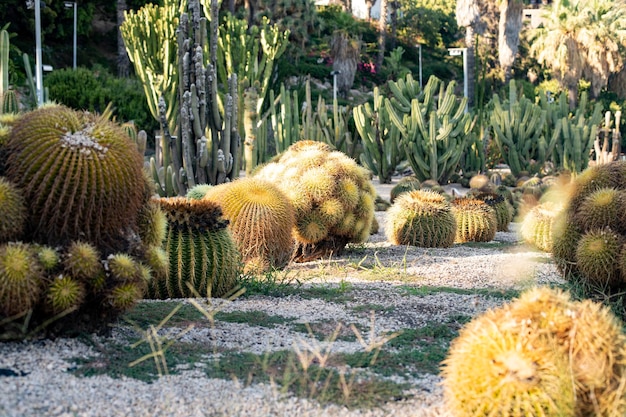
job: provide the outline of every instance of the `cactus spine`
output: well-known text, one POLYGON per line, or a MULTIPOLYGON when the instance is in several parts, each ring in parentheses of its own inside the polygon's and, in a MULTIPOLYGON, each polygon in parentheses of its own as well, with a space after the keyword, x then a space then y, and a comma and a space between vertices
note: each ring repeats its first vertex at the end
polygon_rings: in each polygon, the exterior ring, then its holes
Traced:
POLYGON ((0 313, 8 317, 25 313, 35 307, 39 299, 42 289, 43 284, 42 280, 43 274, 34 252, 31 246, 27 244, 19 242, 10 242, 0 246, 0 313))
MULTIPOLYGON (((407 158, 415 174, 420 181, 432 179, 441 184, 445 184, 450 176, 458 170, 458 165, 467 148, 469 135, 476 121, 465 111, 467 98, 459 99, 454 94, 455 83, 451 82, 446 87, 444 83, 432 75, 420 96, 409 100, 399 94, 393 94, 400 104, 399 106, 386 105, 390 119, 400 132, 403 144, 407 158)), ((390 82, 390 90, 395 90, 390 82)))
POLYGON ((468 197, 458 198, 452 201, 452 211, 456 220, 456 236, 455 243, 476 242, 488 242, 494 239, 497 229, 497 219, 494 209, 482 200, 468 197))

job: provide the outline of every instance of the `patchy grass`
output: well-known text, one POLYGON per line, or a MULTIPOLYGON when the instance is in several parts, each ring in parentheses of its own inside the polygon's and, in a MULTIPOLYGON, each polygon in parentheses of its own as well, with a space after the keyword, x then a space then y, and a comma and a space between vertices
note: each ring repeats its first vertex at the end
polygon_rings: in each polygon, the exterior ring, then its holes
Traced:
POLYGON ((270 315, 262 311, 253 311, 245 311, 219 312, 215 314, 215 320, 230 323, 244 323, 249 325, 269 328, 273 328, 281 324, 286 324, 296 319, 276 315, 270 315))
MULTIPOLYGON (((352 330, 349 323, 348 325, 332 320, 323 320, 318 322, 308 323, 296 323, 291 327, 294 331, 310 335, 321 341, 328 340, 329 336, 336 332, 335 340, 353 342, 357 341, 357 337, 352 330)), ((354 324, 355 327, 360 331, 364 330, 361 326, 354 324)))
POLYGON ((487 288, 467 289, 451 287, 429 286, 413 286, 405 285, 398 288, 401 294, 407 296, 426 296, 441 293, 448 293, 464 295, 479 295, 483 296, 501 298, 506 300, 510 300, 519 296, 521 290, 511 289, 487 288))
POLYGON ((151 326, 156 326, 178 306, 179 308, 176 312, 164 325, 166 327, 182 327, 192 323, 198 323, 206 320, 202 313, 198 309, 192 305, 173 301, 151 301, 138 303, 135 307, 120 318, 120 322, 125 322, 136 326, 143 329, 151 326))

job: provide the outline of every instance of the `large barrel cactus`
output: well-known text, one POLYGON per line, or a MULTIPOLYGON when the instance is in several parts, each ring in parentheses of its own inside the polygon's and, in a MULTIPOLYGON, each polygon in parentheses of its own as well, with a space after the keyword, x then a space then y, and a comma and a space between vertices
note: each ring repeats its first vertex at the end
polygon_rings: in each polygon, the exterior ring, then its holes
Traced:
POLYGON ((482 200, 467 197, 459 198, 452 201, 452 211, 455 217, 457 230, 455 243, 475 242, 488 242, 494 239, 497 229, 497 219, 494 209, 482 200))
POLYGON ((557 265, 567 278, 581 284, 589 296, 601 295, 605 297, 608 293, 621 292, 626 286, 626 269, 622 265, 626 255, 624 244, 626 240, 626 223, 624 219, 624 213, 626 209, 626 161, 618 161, 589 167, 572 181, 567 197, 566 207, 561 216, 555 223, 553 234, 553 256, 557 265))
POLYGON ((374 216, 374 204, 376 193, 371 181, 369 171, 357 165, 355 161, 339 151, 334 151, 328 144, 306 140, 294 144, 272 162, 259 169, 254 176, 276 184, 290 199, 296 211, 296 225, 294 229, 294 235, 297 241, 296 260, 308 260, 340 253, 348 242, 363 242, 368 239, 374 216))
POLYGON ((606 308, 590 301, 573 302, 566 293, 546 288, 529 290, 510 304, 488 312, 475 319, 462 330, 459 336, 452 344, 448 358, 444 362, 444 391, 447 404, 455 416, 523 415, 528 416, 593 416, 614 417, 623 416, 626 409, 626 352, 624 345, 626 338, 618 319, 606 308))
POLYGON ((223 219, 220 207, 214 202, 207 200, 192 200, 182 197, 173 198, 162 198, 158 200, 168 219, 169 226, 165 244, 169 259, 169 272, 163 276, 155 276, 150 286, 149 295, 154 298, 209 297, 219 297, 234 289, 240 268, 240 255, 227 227, 228 221, 223 219))
POLYGON ((282 268, 287 264, 293 253, 295 243, 291 233, 295 223, 295 213, 292 205, 287 197, 278 187, 267 181, 257 178, 241 178, 232 182, 213 187, 208 191, 204 198, 216 202, 220 205, 225 219, 229 221, 229 228, 241 254, 244 265, 244 272, 257 273, 269 271, 275 268, 282 268))
POLYGON ((84 112, 78 112, 62 106, 48 106, 23 115, 12 129, 7 145, 7 177, 21 189, 29 207, 28 236, 37 241, 50 244, 65 244, 78 236, 103 248, 124 248, 126 242, 119 242, 129 225, 133 225, 139 209, 143 205, 144 179, 142 172, 143 161, 136 147, 118 125, 104 118, 84 112))
POLYGON ((443 195, 437 192, 428 190, 416 190, 401 194, 388 211, 385 231, 387 238, 395 245, 411 245, 421 247, 450 247, 454 243, 456 232, 456 221, 450 204, 443 195))
POLYGON ((2 216, 0 216, 0 243, 14 239, 18 239, 22 235, 27 214, 25 203, 21 193, 11 182, 0 176, 0 205, 2 212, 2 216))
POLYGON ((519 232, 523 240, 527 243, 543 251, 548 252, 552 252, 553 234, 554 225, 563 209, 562 204, 547 201, 532 208, 525 216, 521 224, 519 232))

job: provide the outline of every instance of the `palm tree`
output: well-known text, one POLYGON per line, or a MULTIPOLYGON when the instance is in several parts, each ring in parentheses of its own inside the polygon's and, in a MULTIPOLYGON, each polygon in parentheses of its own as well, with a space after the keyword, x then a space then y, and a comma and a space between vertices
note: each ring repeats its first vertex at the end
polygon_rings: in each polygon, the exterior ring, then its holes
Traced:
POLYGON ((330 54, 333 61, 333 70, 338 72, 337 79, 337 88, 340 95, 345 98, 353 84, 360 55, 361 44, 359 40, 352 37, 349 33, 344 30, 338 30, 333 33, 330 45, 330 54))
POLYGON ((624 59, 620 54, 620 48, 626 47, 626 3, 622 0, 595 0, 591 1, 579 0, 557 0, 544 16, 544 25, 531 33, 531 45, 530 52, 540 64, 547 66, 553 75, 568 92, 570 107, 575 107, 577 102, 579 79, 585 79, 591 83, 591 96, 595 97, 607 86, 610 75, 620 71, 624 66, 624 59))
POLYGON ((459 27, 465 27, 465 39, 467 63, 468 81, 468 105, 472 105, 474 101, 474 97, 475 63, 475 48, 474 48, 476 28, 480 23, 480 12, 478 0, 457 0, 456 7, 456 19, 459 27))
POLYGON ((505 84, 511 79, 511 69, 518 50, 520 32, 521 30, 524 4, 522 0, 500 0, 500 9, 498 47, 498 54, 500 66, 503 70, 505 84))

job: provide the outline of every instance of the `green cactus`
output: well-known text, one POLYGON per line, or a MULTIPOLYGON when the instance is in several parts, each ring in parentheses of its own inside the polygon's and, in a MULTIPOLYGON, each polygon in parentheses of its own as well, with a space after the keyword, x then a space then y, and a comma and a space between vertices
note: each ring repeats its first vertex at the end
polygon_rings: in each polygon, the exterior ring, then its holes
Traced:
POLYGON ((106 299, 113 309, 119 312, 124 312, 129 310, 142 298, 143 292, 143 287, 140 283, 134 282, 125 282, 111 289, 108 294, 106 299))
POLYGON ((38 109, 22 116, 12 130, 7 145, 7 177, 21 189, 29 207, 28 234, 35 240, 45 244, 64 244, 79 238, 96 244, 100 247, 127 247, 122 231, 134 226, 138 210, 143 205, 144 181, 142 170, 142 159, 135 146, 114 122, 87 113, 77 112, 66 107, 54 105, 38 109))
POLYGON ((421 186, 420 181, 413 175, 401 178, 398 182, 390 191, 390 203, 393 204, 398 197, 405 192, 410 191, 419 190, 421 186))
POLYGON ((439 193, 427 190, 416 190, 403 193, 388 210, 385 233, 390 242, 397 245, 409 245, 421 247, 451 247, 455 240, 456 228, 456 221, 450 203, 439 193))
POLYGON ((469 197, 459 198, 452 201, 452 211, 456 220, 456 234, 455 243, 476 242, 488 242, 494 239, 497 229, 497 220, 494 209, 484 202, 484 201, 469 197))
POLYGON ((51 283, 47 287, 45 295, 47 307, 53 315, 65 312, 69 310, 77 310, 84 300, 86 291, 83 284, 79 281, 67 275, 60 275, 52 279, 51 283))
POLYGON ((178 112, 178 105, 176 99, 178 92, 178 81, 179 77, 177 63, 176 30, 179 23, 179 0, 165 0, 163 6, 147 4, 136 11, 132 10, 125 12, 124 21, 120 27, 120 32, 130 59, 134 66, 136 74, 142 82, 149 109, 155 120, 160 121, 159 102, 161 96, 168 104, 166 119, 169 126, 175 126, 178 112))
POLYGON ((15 114, 19 112, 19 102, 17 94, 14 89, 8 89, 3 92, 0 96, 1 103, 0 104, 0 114, 8 115, 9 114, 15 114))
POLYGON ((590 283, 599 288, 608 288, 617 286, 621 284, 622 280, 619 267, 620 252, 625 241, 623 236, 616 233, 607 228, 607 229, 589 231, 583 234, 579 240, 576 249, 576 268, 590 283))
MULTIPOLYGON (((444 83, 433 75, 429 80, 422 93, 408 102, 406 98, 400 107, 385 104, 390 120, 400 132, 402 144, 409 163, 414 173, 420 181, 432 179, 437 181, 441 184, 445 184, 451 175, 458 171, 460 161, 468 146, 468 141, 476 119, 466 112, 466 98, 458 99, 454 93, 455 83, 451 82, 446 87, 444 83), (409 105, 410 111, 406 110, 409 105)), ((393 96, 398 98, 397 94, 393 96)))
POLYGON ((167 220, 164 213, 155 199, 150 199, 140 210, 138 216, 138 233, 142 243, 146 246, 160 246, 166 237, 167 229, 167 220))
POLYGON ((238 108, 243 110, 238 113, 237 130, 244 133, 243 141, 244 145, 244 156, 247 175, 251 172, 259 161, 265 161, 265 156, 267 145, 263 140, 265 136, 256 132, 266 127, 258 124, 262 109, 267 107, 268 92, 274 71, 274 65, 283 54, 288 45, 288 31, 281 31, 276 24, 271 24, 267 18, 263 17, 257 25, 248 26, 247 21, 236 18, 228 14, 219 28, 217 73, 219 84, 228 85, 227 74, 237 74, 238 83, 237 96, 239 100, 238 108))
POLYGON ((486 192, 480 192, 476 194, 471 194, 472 197, 483 201, 493 208, 497 219, 497 231, 508 231, 509 225, 513 218, 513 213, 514 209, 504 196, 496 193, 486 192))
POLYGON ((361 163, 377 175, 381 184, 389 183, 399 163, 407 158, 401 143, 401 128, 397 127, 391 120, 391 114, 389 108, 390 104, 379 91, 378 87, 374 87, 373 104, 368 103, 355 107, 353 111, 355 125, 363 143, 363 152, 361 156, 361 163))
POLYGON ((312 259, 340 253, 348 242, 363 242, 368 238, 374 215, 374 202, 377 194, 370 180, 370 173, 340 151, 335 151, 326 143, 305 140, 296 143, 272 162, 268 163, 256 172, 255 177, 275 183, 288 197, 296 210, 296 224, 294 235, 297 241, 296 260, 312 259))
POLYGON ((549 159, 556 145, 559 132, 552 132, 552 137, 545 137, 544 132, 544 126, 546 122, 546 111, 524 96, 519 97, 514 80, 509 83, 509 98, 502 103, 497 93, 492 97, 493 108, 490 121, 493 132, 493 139, 506 163, 510 168, 513 175, 518 176, 523 171, 527 171, 532 174, 539 173, 549 159))
POLYGON ((525 242, 545 252, 551 252, 553 244, 553 234, 554 224, 563 210, 562 204, 554 203, 549 201, 540 204, 531 209, 525 216, 522 222, 519 230, 522 238, 525 242))
POLYGON ((169 273, 160 279, 156 276, 151 285, 150 295, 160 298, 174 298, 199 296, 206 297, 221 297, 234 288, 240 265, 240 255, 224 220, 221 215, 221 210, 217 204, 208 200, 189 200, 183 197, 161 198, 158 202, 167 215, 169 224, 165 245, 169 260, 169 273))
MULTIPOLYGON (((0 31, 0 97, 3 97, 5 92, 9 90, 9 56, 10 44, 8 31, 5 28, 0 31)), ((3 111, 0 113, 4 113, 3 111)))
POLYGON ((23 314, 35 308, 39 300, 43 286, 43 273, 32 247, 28 244, 17 242, 10 242, 0 246, 0 314, 7 317, 23 314))
POLYGON ((3 213, 0 219, 0 243, 6 242, 10 240, 19 239, 23 232, 27 215, 27 211, 24 199, 18 189, 9 181, 6 178, 0 177, 0 205, 3 213))
POLYGON ((44 271, 49 272, 55 270, 61 263, 61 259, 58 251, 51 247, 43 245, 43 246, 36 246, 36 252, 38 260, 44 271))
POLYGON ((188 190, 186 196, 188 199, 197 200, 201 199, 211 190, 212 186, 213 185, 207 184, 199 184, 194 187, 188 190))
POLYGON ((242 258, 244 265, 244 272, 260 273, 282 268, 286 265, 291 258, 294 248, 294 241, 292 235, 292 230, 295 224, 295 212, 287 196, 275 185, 267 181, 257 178, 243 178, 213 188, 204 198, 218 203, 222 210, 224 218, 229 222, 228 226, 242 258))
POLYGON ((548 138, 557 137, 551 157, 547 157, 553 162, 555 171, 567 170, 573 173, 578 173, 586 169, 589 161, 589 155, 598 133, 598 127, 602 119, 602 103, 595 103, 591 115, 588 106, 588 93, 583 91, 575 112, 570 111, 566 94, 561 94, 558 100, 550 102, 545 93, 540 95, 540 106, 546 113, 546 122, 544 128, 544 137, 548 138))
POLYGON ((103 266, 100 261, 100 254, 96 247, 89 243, 77 241, 70 244, 67 250, 63 261, 65 270, 72 276, 87 282, 99 276, 103 270, 103 266))
POLYGON ((578 207, 573 217, 573 221, 585 230, 601 229, 608 227, 617 232, 622 234, 626 234, 626 220, 623 215, 626 211, 626 190, 619 190, 612 188, 602 188, 588 195, 581 203, 578 207))

